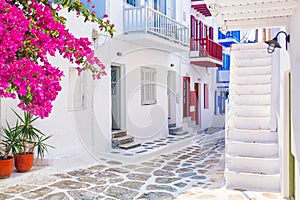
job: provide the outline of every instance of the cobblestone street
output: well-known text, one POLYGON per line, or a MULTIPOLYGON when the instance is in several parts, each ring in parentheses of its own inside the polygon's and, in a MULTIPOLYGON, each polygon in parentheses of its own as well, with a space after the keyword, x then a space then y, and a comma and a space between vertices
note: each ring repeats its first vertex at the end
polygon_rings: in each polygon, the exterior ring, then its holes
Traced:
POLYGON ((204 132, 200 133, 194 137, 193 143, 179 150, 144 161, 140 163, 130 164, 112 159, 99 158, 103 161, 96 165, 61 173, 52 174, 24 180, 20 183, 6 187, 0 188, 0 199, 48 199, 54 200, 58 199, 62 200, 69 199, 101 199, 110 200, 153 199, 162 200, 175 199, 179 200, 186 199, 228 199, 232 200, 239 199, 280 199, 280 195, 268 193, 248 194, 245 190, 234 190, 230 191, 224 189, 225 182, 224 175, 224 131, 219 131, 214 133, 204 132))

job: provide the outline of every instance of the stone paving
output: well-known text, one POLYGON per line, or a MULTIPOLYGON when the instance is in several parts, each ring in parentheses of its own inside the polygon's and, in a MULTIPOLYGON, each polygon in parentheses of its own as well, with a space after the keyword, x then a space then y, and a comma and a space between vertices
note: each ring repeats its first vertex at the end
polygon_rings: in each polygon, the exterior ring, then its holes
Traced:
POLYGON ((154 158, 137 163, 131 164, 116 160, 101 158, 102 162, 96 165, 61 173, 47 175, 36 178, 23 179, 21 183, 5 187, 0 187, 0 200, 5 199, 13 199, 17 200, 26 199, 64 200, 71 199, 90 200, 94 199, 115 200, 130 200, 134 199, 145 200, 167 200, 175 199, 179 200, 188 199, 202 200, 207 199, 221 199, 236 200, 249 199, 253 200, 270 199, 281 199, 280 195, 272 193, 256 193, 238 189, 234 190, 226 190, 224 187, 225 183, 224 174, 224 131, 207 131, 197 134, 194 138, 194 142, 187 146, 172 152, 160 155, 154 158))

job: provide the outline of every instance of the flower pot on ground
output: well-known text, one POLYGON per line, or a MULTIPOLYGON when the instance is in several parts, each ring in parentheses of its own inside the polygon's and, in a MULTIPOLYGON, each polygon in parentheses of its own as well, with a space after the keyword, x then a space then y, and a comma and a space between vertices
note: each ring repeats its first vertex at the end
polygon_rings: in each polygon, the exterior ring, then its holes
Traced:
POLYGON ((6 178, 9 177, 13 170, 14 164, 14 158, 12 156, 8 156, 5 160, 3 157, 0 157, 0 179, 6 178))
POLYGON ((54 148, 44 142, 52 136, 47 136, 38 129, 33 126, 33 122, 40 117, 35 117, 28 112, 24 111, 24 119, 17 113, 13 111, 18 118, 16 127, 13 129, 18 132, 19 142, 16 146, 18 147, 15 153, 15 166, 18 172, 29 172, 33 165, 34 155, 35 148, 37 152, 37 157, 43 158, 49 147, 54 148), (20 120, 20 125, 18 121, 18 120, 20 120))
POLYGON ((24 154, 16 154, 15 157, 15 167, 18 172, 26 172, 30 171, 31 167, 32 169, 34 157, 34 153, 26 153, 24 154))
MULTIPOLYGON (((19 145, 18 147, 19 141, 19 133, 16 129, 12 129, 7 123, 7 128, 6 128, 2 130, 0 138, 1 138, 0 143, 0 178, 5 178, 9 177, 13 170, 14 164, 14 157, 10 155, 12 155, 17 152, 17 148, 21 147, 19 145)), ((17 128, 18 124, 16 124, 17 128)))

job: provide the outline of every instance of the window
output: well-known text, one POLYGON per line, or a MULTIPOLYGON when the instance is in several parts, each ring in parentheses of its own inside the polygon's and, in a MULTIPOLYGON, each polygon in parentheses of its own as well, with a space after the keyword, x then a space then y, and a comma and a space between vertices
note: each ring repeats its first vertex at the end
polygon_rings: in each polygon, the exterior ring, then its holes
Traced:
POLYGON ((139 0, 126 0, 126 3, 131 5, 134 6, 138 6, 138 2, 137 1, 139 0))
POLYGON ((174 0, 166 0, 166 15, 172 18, 172 19, 176 19, 176 1, 174 0))
POLYGON ((149 105, 156 104, 157 100, 156 99, 156 70, 152 68, 148 68, 144 67, 142 68, 141 69, 141 104, 144 105, 149 105))
POLYGON ((208 84, 204 84, 204 109, 208 109, 209 107, 209 89, 208 84))
POLYGON ((68 104, 68 108, 69 110, 73 110, 84 109, 85 107, 85 90, 86 72, 81 72, 80 76, 78 76, 78 72, 76 68, 70 67, 69 70, 69 87, 68 104))

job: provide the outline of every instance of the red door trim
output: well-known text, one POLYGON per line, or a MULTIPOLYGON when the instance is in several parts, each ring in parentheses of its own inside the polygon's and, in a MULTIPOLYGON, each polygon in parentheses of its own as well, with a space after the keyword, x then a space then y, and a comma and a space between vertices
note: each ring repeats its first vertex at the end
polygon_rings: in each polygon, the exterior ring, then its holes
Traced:
POLYGON ((183 117, 188 117, 190 114, 190 77, 185 77, 184 75, 183 80, 183 86, 182 84, 183 92, 183 96, 182 94, 183 100, 183 117), (186 80, 187 82, 187 91, 185 91, 185 87, 184 86, 186 80), (188 99, 185 99, 185 95, 187 95, 186 98, 188 99))

